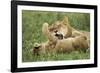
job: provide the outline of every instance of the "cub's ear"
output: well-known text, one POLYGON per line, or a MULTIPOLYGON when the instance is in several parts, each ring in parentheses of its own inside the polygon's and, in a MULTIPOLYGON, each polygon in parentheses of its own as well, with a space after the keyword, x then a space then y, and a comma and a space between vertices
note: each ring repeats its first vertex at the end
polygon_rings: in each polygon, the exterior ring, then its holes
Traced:
POLYGON ((62 23, 66 25, 69 24, 69 21, 67 16, 64 16, 64 20, 63 18, 62 23))

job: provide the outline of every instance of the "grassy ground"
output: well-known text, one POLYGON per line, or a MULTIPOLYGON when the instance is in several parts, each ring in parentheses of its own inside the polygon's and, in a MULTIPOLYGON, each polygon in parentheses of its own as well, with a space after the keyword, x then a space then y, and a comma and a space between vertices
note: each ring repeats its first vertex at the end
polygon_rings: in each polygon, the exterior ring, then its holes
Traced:
POLYGON ((42 26, 42 24, 45 22, 49 22, 47 23, 51 24, 56 21, 58 20, 62 20, 64 16, 68 16, 70 21, 71 26, 72 26, 77 29, 82 30, 90 31, 88 30, 90 30, 89 26, 90 28, 90 15, 87 13, 69 13, 53 12, 46 12, 34 11, 30 11, 26 10, 28 11, 23 10, 22 13, 22 61, 25 62, 40 61, 45 61, 60 60, 71 60, 84 59, 88 59, 90 58, 90 54, 89 52, 83 53, 85 52, 72 52, 68 54, 68 53, 63 54, 47 55, 35 56, 31 53, 33 52, 30 52, 30 49, 32 49, 35 42, 38 42, 39 43, 47 41, 47 40, 44 35, 43 35, 41 30, 42 26))

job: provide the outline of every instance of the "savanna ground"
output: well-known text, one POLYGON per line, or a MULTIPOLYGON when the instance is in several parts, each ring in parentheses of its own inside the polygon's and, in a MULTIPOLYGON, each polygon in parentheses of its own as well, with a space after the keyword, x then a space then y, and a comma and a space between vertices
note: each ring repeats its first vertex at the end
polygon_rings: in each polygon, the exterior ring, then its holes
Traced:
POLYGON ((51 12, 35 11, 23 10, 22 13, 22 61, 24 62, 28 62, 43 61, 47 61, 62 60, 74 60, 85 59, 89 59, 90 57, 90 53, 88 52, 85 53, 81 51, 79 52, 74 51, 70 53, 59 54, 55 54, 55 56, 53 55, 48 55, 48 54, 46 55, 34 56, 30 50, 34 47, 34 43, 36 42, 41 43, 47 41, 46 37, 43 35, 41 29, 42 31, 42 26, 44 22, 49 22, 47 23, 51 24, 58 20, 62 20, 64 16, 68 16, 69 18, 69 19, 71 26, 77 29, 81 30, 90 31, 90 14, 86 13, 76 13, 66 12, 68 13, 60 12, 51 12))

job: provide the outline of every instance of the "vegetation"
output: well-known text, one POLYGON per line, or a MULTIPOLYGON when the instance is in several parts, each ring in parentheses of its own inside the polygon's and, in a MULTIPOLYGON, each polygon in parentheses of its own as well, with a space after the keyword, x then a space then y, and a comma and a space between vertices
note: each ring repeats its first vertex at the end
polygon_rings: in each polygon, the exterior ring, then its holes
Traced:
POLYGON ((34 43, 37 42, 39 43, 47 41, 47 40, 43 34, 42 33, 41 28, 42 30, 42 24, 45 22, 49 22, 47 23, 51 24, 58 20, 62 20, 64 16, 68 16, 69 18, 69 19, 71 26, 72 26, 77 29, 81 30, 90 31, 90 14, 86 13, 76 13, 66 12, 68 13, 60 12, 51 12, 35 11, 27 10, 23 10, 22 13, 22 61, 25 62, 39 61, 43 61, 58 60, 70 60, 85 59, 89 59, 90 57, 90 53, 88 52, 85 53, 81 51, 82 52, 74 52, 62 54, 48 55, 34 56, 30 50, 34 47, 34 43))

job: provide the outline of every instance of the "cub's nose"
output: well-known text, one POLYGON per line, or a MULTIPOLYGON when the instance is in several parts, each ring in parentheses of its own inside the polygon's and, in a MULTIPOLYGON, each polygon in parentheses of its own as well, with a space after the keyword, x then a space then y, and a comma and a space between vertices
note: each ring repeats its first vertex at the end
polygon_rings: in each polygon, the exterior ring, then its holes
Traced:
POLYGON ((61 34, 56 33, 55 35, 57 38, 61 40, 62 38, 63 40, 63 35, 61 34))

